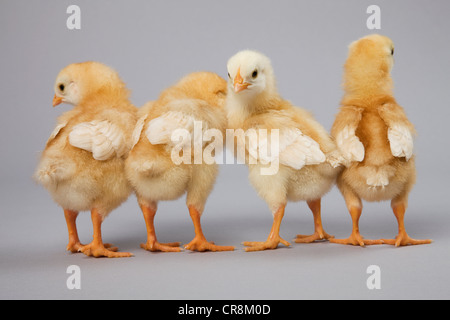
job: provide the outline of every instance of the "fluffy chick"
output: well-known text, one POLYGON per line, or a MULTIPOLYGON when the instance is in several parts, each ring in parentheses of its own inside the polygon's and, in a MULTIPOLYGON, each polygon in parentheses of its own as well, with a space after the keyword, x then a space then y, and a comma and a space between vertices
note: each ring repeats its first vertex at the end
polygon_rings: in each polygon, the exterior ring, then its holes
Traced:
POLYGON ((280 242, 287 246, 291 245, 280 237, 279 232, 287 201, 306 201, 314 216, 315 234, 308 236, 298 235, 295 241, 302 243, 331 238, 323 229, 321 219, 321 198, 333 187, 340 163, 340 156, 332 139, 326 131, 313 117, 309 112, 294 106, 278 94, 273 70, 270 60, 264 55, 254 51, 246 50, 238 53, 229 59, 227 66, 229 79, 226 107, 229 127, 237 131, 241 128, 245 134, 243 138, 235 134, 238 150, 240 141, 245 147, 245 161, 249 168, 249 180, 260 196, 265 200, 273 214, 274 222, 268 239, 264 242, 244 242, 247 251, 255 251, 276 248, 280 242))
POLYGON ((393 96, 391 70, 393 65, 394 45, 390 38, 375 34, 361 38, 349 45, 349 54, 344 67, 344 96, 341 102, 341 107, 332 128, 332 134, 347 163, 346 167, 337 178, 337 184, 344 198, 353 221, 353 230, 349 239, 331 239, 334 243, 360 245, 380 244, 384 243, 399 245, 430 243, 430 240, 414 240, 407 235, 404 225, 404 216, 410 192, 416 179, 416 175, 413 152, 413 138, 415 131, 404 112, 403 108, 399 106, 393 96), (390 200, 393 211, 398 221, 399 231, 396 239, 381 240, 370 240, 361 238, 358 223, 362 210, 362 200, 373 201, 390 200))
POLYGON ((213 161, 199 161, 194 158, 196 154, 201 156, 205 150, 210 144, 203 143, 202 139, 207 129, 219 130, 214 139, 219 139, 219 145, 223 146, 223 140, 226 123, 226 117, 224 111, 224 104, 226 93, 226 81, 216 74, 208 72, 198 72, 187 75, 173 86, 163 91, 157 101, 150 102, 140 109, 138 123, 134 132, 134 145, 126 162, 126 170, 127 176, 134 188, 147 225, 147 242, 140 245, 148 251, 180 251, 179 242, 163 244, 157 241, 154 225, 154 219, 159 201, 168 200, 174 200, 186 193, 186 203, 195 228, 195 236, 193 240, 183 247, 195 251, 217 251, 234 250, 232 246, 218 246, 207 241, 202 231, 200 220, 206 202, 215 182, 218 172, 218 165, 213 161), (186 134, 180 143, 172 140, 172 135, 178 131, 186 134), (182 162, 178 156, 181 152, 183 155, 182 162))
POLYGON ((111 211, 128 198, 132 189, 126 178, 124 168, 124 160, 130 148, 131 134, 137 121, 137 109, 129 102, 129 92, 125 85, 114 70, 98 62, 85 62, 67 65, 56 78, 54 89, 53 107, 65 102, 76 107, 64 113, 59 118, 56 127, 48 140, 35 173, 34 178, 48 190, 53 198, 64 210, 69 236, 68 250, 75 252, 81 251, 89 256, 122 257, 130 257, 131 253, 119 252, 109 244, 103 244, 101 234, 101 224, 111 211), (90 210, 94 230, 93 241, 87 245, 82 245, 78 237, 76 221, 79 211, 90 210))

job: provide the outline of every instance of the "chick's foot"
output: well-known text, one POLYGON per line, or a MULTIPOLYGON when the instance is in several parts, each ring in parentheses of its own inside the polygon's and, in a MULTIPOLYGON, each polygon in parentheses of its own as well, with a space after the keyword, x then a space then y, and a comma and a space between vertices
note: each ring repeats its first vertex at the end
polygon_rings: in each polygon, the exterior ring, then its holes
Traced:
POLYGON ((211 242, 207 241, 202 230, 200 219, 201 213, 193 206, 189 206, 189 212, 194 225, 195 235, 194 239, 189 243, 184 246, 185 249, 193 251, 233 251, 235 247, 231 246, 218 246, 211 242))
POLYGON ((398 234, 395 239, 387 239, 383 241, 387 244, 394 245, 397 247, 399 246, 414 245, 429 244, 433 241, 429 239, 423 240, 418 240, 410 238, 406 231, 404 223, 404 217, 406 209, 406 200, 400 197, 400 198, 392 200, 392 207, 394 214, 396 217, 399 225, 398 234))
POLYGON ((395 239, 384 239, 382 240, 385 244, 394 245, 397 247, 401 246, 414 245, 430 244, 432 241, 431 239, 419 240, 411 238, 409 236, 406 232, 402 232, 397 235, 395 239))
POLYGON ((363 239, 363 237, 358 233, 352 233, 350 237, 346 239, 339 239, 331 238, 328 240, 332 243, 336 243, 339 244, 359 246, 363 247, 366 245, 375 245, 384 244, 383 240, 373 240, 363 239))
POLYGON ((281 243, 286 246, 290 246, 290 243, 280 237, 272 237, 263 242, 243 242, 242 244, 248 247, 244 250, 248 252, 255 251, 261 251, 270 249, 275 249, 277 248, 279 243, 281 243))
POLYGON ((306 201, 313 214, 314 218, 315 230, 314 234, 310 235, 297 235, 296 239, 293 240, 297 243, 311 243, 315 241, 322 240, 327 240, 334 237, 326 233, 323 228, 321 216, 321 199, 306 201))
POLYGON ((310 235, 298 235, 297 234, 296 239, 293 240, 297 243, 311 243, 317 241, 324 240, 328 240, 332 238, 334 238, 334 236, 330 235, 323 231, 322 232, 316 231, 314 234, 310 235))
POLYGON ((66 250, 72 252, 72 253, 76 253, 80 252, 80 250, 84 245, 79 242, 80 241, 74 242, 76 241, 70 241, 66 248, 66 250))
POLYGON ((179 242, 167 243, 160 243, 155 240, 156 241, 147 241, 147 243, 141 243, 140 247, 148 251, 155 252, 159 251, 164 252, 179 252, 181 251, 180 244, 179 242))
POLYGON ((202 252, 207 251, 233 251, 235 247, 231 246, 219 246, 214 244, 214 242, 208 242, 205 237, 201 236, 195 236, 193 240, 189 243, 184 246, 185 249, 193 251, 198 251, 202 252))
POLYGON ((81 247, 80 250, 83 253, 88 256, 99 257, 117 258, 126 257, 130 257, 134 255, 132 253, 124 252, 117 252, 118 248, 116 247, 112 247, 112 244, 108 244, 98 243, 93 242, 89 244, 81 247))

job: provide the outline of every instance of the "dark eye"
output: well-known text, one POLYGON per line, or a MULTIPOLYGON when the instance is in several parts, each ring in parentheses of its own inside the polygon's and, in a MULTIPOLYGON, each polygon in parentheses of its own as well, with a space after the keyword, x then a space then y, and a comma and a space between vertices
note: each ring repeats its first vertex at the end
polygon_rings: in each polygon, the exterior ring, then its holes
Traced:
POLYGON ((258 74, 257 70, 255 70, 252 74, 252 78, 256 78, 258 74))
POLYGON ((228 73, 228 77, 231 78, 230 73, 228 73))
POLYGON ((391 55, 394 55, 394 48, 392 48, 391 51, 391 55))
POLYGON ((60 84, 59 87, 60 91, 64 91, 65 87, 64 84, 60 84))

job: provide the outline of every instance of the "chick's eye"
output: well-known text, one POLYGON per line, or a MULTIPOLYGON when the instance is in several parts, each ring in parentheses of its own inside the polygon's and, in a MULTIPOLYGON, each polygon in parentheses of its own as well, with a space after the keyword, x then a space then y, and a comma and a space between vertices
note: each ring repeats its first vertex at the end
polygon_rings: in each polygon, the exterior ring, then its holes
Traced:
POLYGON ((231 78, 230 73, 228 73, 228 77, 231 78))
POLYGON ((64 91, 65 87, 64 84, 60 84, 59 87, 60 91, 64 91))
POLYGON ((252 74, 252 78, 256 78, 258 74, 257 70, 255 70, 252 74))
POLYGON ((394 48, 392 48, 391 51, 391 55, 394 55, 394 48))

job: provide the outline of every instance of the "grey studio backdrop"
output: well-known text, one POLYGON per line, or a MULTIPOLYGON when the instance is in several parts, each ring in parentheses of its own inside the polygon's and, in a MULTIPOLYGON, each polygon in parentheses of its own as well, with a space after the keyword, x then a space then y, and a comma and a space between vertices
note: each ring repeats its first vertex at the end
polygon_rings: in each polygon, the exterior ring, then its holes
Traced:
MULTIPOLYGON (((0 134, 1 157, 0 180, 0 299, 11 299, 446 299, 450 298, 449 221, 449 149, 450 85, 449 1, 421 1, 286 1, 216 1, 200 0, 178 1, 14 1, 0 0, 0 95, 1 99, 0 134), (203 253, 184 251, 180 253, 150 253, 138 247, 146 238, 145 224, 134 195, 111 214, 103 223, 103 239, 136 256, 128 259, 97 259, 66 252, 67 232, 62 209, 53 203, 48 193, 31 180, 39 155, 60 114, 70 109, 69 105, 51 106, 54 79, 61 68, 72 62, 98 60, 115 68, 132 91, 131 101, 138 106, 158 97, 159 92, 190 72, 202 70, 214 71, 226 78, 227 59, 241 49, 257 49, 270 57, 276 73, 280 93, 295 104, 310 110, 327 129, 331 128, 342 95, 341 86, 342 69, 349 43, 374 31, 391 37, 395 43, 395 65, 393 71, 396 97, 418 130, 416 145, 418 180, 412 193, 405 221, 407 230, 412 237, 434 239, 431 245, 411 247, 376 246, 363 248, 328 243, 296 244, 270 251, 245 253, 241 241, 265 241, 272 223, 271 212, 248 183, 246 166, 222 164, 216 185, 207 203, 202 222, 207 239, 218 244, 237 246, 234 252, 203 253), (66 28, 67 6, 77 4, 81 10, 81 30, 70 30, 66 28), (374 3, 381 7, 381 30, 368 30, 366 8, 374 3), (81 289, 69 290, 66 284, 69 265, 78 265, 81 271, 81 289), (377 264, 381 271, 381 289, 369 290, 367 267, 377 264)), ((194 236, 193 226, 183 199, 161 203, 156 218, 156 231, 159 241, 188 243, 194 236)), ((388 203, 366 203, 359 226, 366 238, 393 238, 397 232, 397 224, 388 203)), ((322 201, 324 229, 339 238, 346 237, 351 233, 351 221, 340 193, 335 187, 322 201)), ((306 203, 288 203, 280 234, 286 240, 313 232, 312 216, 306 203)), ((89 213, 81 213, 77 223, 81 241, 86 244, 93 238, 89 213)))

